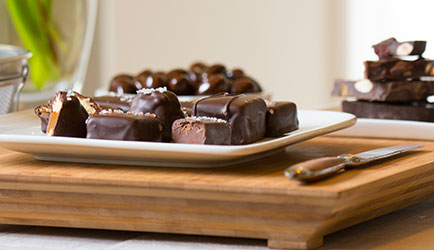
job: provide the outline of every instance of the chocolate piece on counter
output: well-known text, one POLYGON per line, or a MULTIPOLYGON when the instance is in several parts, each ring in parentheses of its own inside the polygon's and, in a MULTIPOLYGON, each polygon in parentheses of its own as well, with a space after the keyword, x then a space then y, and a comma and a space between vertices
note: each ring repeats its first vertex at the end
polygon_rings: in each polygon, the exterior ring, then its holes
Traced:
POLYGON ((125 112, 129 111, 130 107, 131 101, 133 97, 121 96, 100 96, 98 97, 93 97, 92 99, 94 102, 102 107, 102 109, 120 109, 125 112))
POLYGON ((143 141, 162 142, 162 135, 163 127, 159 119, 157 119, 155 115, 147 114, 138 114, 136 115, 128 113, 107 111, 103 111, 96 115, 89 117, 86 122, 87 126, 87 138, 96 139, 124 140, 133 141, 143 141))
POLYGON ((262 98, 254 96, 238 95, 230 95, 226 93, 203 98, 195 102, 192 114, 194 116, 203 116, 220 118, 229 122, 232 129, 231 144, 236 145, 251 143, 261 139, 265 134, 265 121, 267 109, 264 101, 262 98))
POLYGON ((210 95, 219 93, 224 92, 228 92, 230 89, 230 84, 227 78, 222 74, 215 74, 208 76, 206 80, 199 85, 196 91, 196 95, 210 95))
POLYGON ((410 120, 417 121, 434 122, 434 104, 429 104, 425 102, 418 102, 408 103, 394 104, 378 102, 360 101, 342 101, 342 108, 343 112, 351 113, 360 118, 388 119, 401 120, 410 120))
POLYGON ((133 98, 129 112, 136 114, 141 113, 154 113, 163 125, 163 141, 171 141, 171 128, 173 121, 180 118, 184 118, 184 114, 181 109, 179 101, 175 94, 165 88, 159 88, 157 89, 143 89, 138 91, 136 96, 133 98))
POLYGON ((390 102, 399 102, 422 101, 426 100, 427 96, 434 95, 434 81, 399 81, 377 82, 373 82, 368 79, 364 79, 359 81, 346 81, 341 79, 335 80, 334 88, 331 94, 335 96, 354 97, 359 100, 381 101, 390 102))
POLYGON ((123 75, 118 75, 113 78, 110 83, 109 91, 115 92, 119 94, 130 93, 135 94, 138 89, 135 84, 134 78, 130 75, 122 74, 123 75))
POLYGON ((189 117, 187 118, 179 119, 174 122, 172 126, 172 141, 176 143, 199 144, 227 145, 230 145, 231 141, 231 128, 228 122, 224 120, 215 118, 205 117, 189 117))
POLYGON ((44 133, 46 133, 49 120, 51 112, 51 107, 48 105, 43 105, 36 107, 34 110, 35 114, 40 118, 41 122, 41 131, 44 133))
POLYGON ((175 94, 180 95, 194 95, 194 89, 195 91, 194 85, 191 79, 189 74, 179 74, 172 78, 169 78, 168 89, 174 92, 175 94))
POLYGON ((261 91, 261 89, 258 83, 254 80, 248 77, 243 77, 234 81, 231 86, 230 92, 239 94, 242 93, 256 93, 261 91))
POLYGON ((137 90, 138 89, 146 88, 146 83, 148 76, 154 75, 152 74, 154 73, 150 70, 145 70, 140 73, 134 78, 134 82, 137 90))
POLYGON ((421 56, 425 50, 426 45, 426 41, 413 41, 399 42, 394 38, 390 38, 373 46, 376 54, 382 59, 399 56, 403 56, 416 55, 421 56))
POLYGON ((401 80, 412 79, 417 80, 425 76, 434 76, 434 72, 433 68, 434 64, 434 61, 422 59, 419 59, 415 61, 412 61, 393 59, 388 60, 385 59, 377 61, 365 61, 365 77, 373 81, 397 80, 401 80))
POLYGON ((58 136, 79 137, 86 138, 86 126, 85 122, 89 115, 85 108, 82 105, 76 95, 69 95, 65 92, 58 92, 52 104, 51 113, 47 127, 47 132, 45 133, 49 136, 58 136))
POLYGON ((291 102, 277 102, 267 105, 266 128, 266 136, 273 137, 281 136, 282 135, 298 129, 299 122, 297 116, 297 109, 295 103, 291 102))

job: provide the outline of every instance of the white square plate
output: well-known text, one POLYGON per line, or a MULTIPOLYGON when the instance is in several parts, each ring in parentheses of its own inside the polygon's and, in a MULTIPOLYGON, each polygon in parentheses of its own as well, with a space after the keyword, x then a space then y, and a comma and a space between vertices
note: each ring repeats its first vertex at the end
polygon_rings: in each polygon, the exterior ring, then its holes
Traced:
POLYGON ((138 165, 145 165, 171 167, 218 167, 259 158, 283 150, 286 146, 351 126, 355 124, 356 118, 351 114, 341 112, 327 111, 299 110, 298 115, 300 124, 299 129, 278 138, 267 138, 252 144, 236 146, 208 145, 200 145, 129 141, 103 140, 63 137, 47 137, 40 130, 40 120, 30 109, 21 112, 0 116, 0 146, 15 151, 33 154, 34 158, 41 160, 68 162, 138 165))

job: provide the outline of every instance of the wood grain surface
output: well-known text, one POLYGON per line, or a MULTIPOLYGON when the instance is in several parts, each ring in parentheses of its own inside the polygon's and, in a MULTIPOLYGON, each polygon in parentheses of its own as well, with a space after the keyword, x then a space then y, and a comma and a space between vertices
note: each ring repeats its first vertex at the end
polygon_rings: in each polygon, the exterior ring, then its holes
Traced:
POLYGON ((434 142, 320 137, 306 142, 288 147, 284 152, 254 161, 216 169, 162 168, 109 165, 81 164, 36 161, 29 155, 0 149, 0 223, 11 224, 109 229, 239 237, 267 239, 269 247, 307 249, 320 247, 324 235, 434 197, 434 142), (424 148, 350 170, 314 184, 307 185, 286 179, 282 171, 289 165, 313 158, 339 155, 345 153, 356 153, 380 147, 402 144, 424 144, 424 148))

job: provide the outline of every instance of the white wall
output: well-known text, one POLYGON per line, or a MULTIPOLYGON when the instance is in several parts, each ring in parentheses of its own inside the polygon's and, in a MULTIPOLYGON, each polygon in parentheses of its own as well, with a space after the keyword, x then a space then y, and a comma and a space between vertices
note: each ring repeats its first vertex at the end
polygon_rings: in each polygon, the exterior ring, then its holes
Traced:
POLYGON ((342 37, 345 30, 340 28, 343 22, 340 18, 345 1, 298 0, 222 0, 218 1, 208 0, 125 0, 121 1, 105 0, 100 2, 97 30, 85 90, 89 94, 99 85, 106 87, 110 78, 115 74, 121 72, 137 73, 145 68, 166 70, 177 67, 186 67, 194 61, 202 60, 208 63, 221 62, 230 67, 239 66, 258 80, 268 92, 272 92, 276 100, 293 100, 302 108, 317 108, 330 105, 331 99, 329 95, 335 75, 344 69, 343 50, 344 46, 342 37))

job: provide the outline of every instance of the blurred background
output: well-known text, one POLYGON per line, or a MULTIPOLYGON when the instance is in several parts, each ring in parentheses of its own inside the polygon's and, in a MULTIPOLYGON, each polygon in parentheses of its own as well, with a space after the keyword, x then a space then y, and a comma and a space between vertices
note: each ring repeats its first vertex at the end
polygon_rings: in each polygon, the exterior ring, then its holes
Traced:
POLYGON ((228 68, 241 67, 248 74, 257 79, 266 91, 272 93, 275 100, 292 100, 302 108, 327 108, 339 105, 339 99, 330 96, 334 78, 359 79, 363 77, 363 61, 376 58, 371 45, 393 36, 400 41, 411 40, 428 40, 427 49, 424 56, 434 58, 434 34, 431 30, 433 1, 427 0, 327 0, 222 0, 218 1, 208 0, 104 0, 99 2, 94 36, 83 93, 91 96, 97 88, 107 89, 110 79, 118 73, 138 73, 144 69, 165 70, 182 67, 187 68, 192 62, 201 61, 208 63, 224 63, 228 68))

